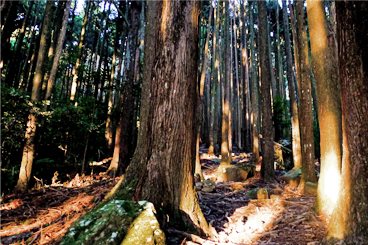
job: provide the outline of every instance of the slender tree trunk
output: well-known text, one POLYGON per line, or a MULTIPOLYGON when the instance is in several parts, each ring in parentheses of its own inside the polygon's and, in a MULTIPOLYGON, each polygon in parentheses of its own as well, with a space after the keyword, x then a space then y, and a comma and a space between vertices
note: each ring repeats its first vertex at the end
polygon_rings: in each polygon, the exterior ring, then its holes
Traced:
POLYGON ((80 39, 78 47, 77 58, 75 65, 73 68, 73 78, 71 91, 70 100, 73 101, 74 101, 77 89, 77 80, 81 78, 78 77, 81 75, 80 71, 81 61, 83 53, 84 41, 86 31, 86 27, 88 19, 88 14, 91 1, 87 1, 87 3, 84 19, 81 30, 80 39))
POLYGON ((224 78, 221 83, 222 83, 223 102, 222 115, 222 130, 221 157, 221 162, 219 168, 218 167, 217 180, 219 182, 226 181, 227 179, 225 172, 226 167, 230 166, 230 158, 229 156, 230 152, 229 147, 229 130, 231 130, 229 125, 230 107, 229 92, 230 72, 230 58, 229 56, 230 52, 229 47, 230 41, 229 28, 229 2, 225 0, 225 7, 223 11, 224 27, 222 33, 222 37, 224 41, 223 45, 223 49, 222 56, 225 60, 225 73, 224 78))
MULTIPOLYGON (((45 101, 50 101, 51 95, 51 94, 56 77, 57 70, 63 47, 63 43, 65 39, 65 37, 67 26, 69 15, 70 8, 72 0, 67 0, 62 20, 62 26, 57 40, 57 44, 54 58, 53 59, 52 67, 50 73, 46 92, 45 97, 45 101)), ((44 107, 44 111, 47 111, 48 103, 46 103, 44 107)))
POLYGON ((19 63, 20 63, 19 57, 21 54, 21 50, 23 42, 24 37, 26 32, 26 26, 31 12, 34 4, 34 1, 30 1, 30 5, 26 14, 23 20, 22 26, 20 30, 18 35, 17 40, 13 54, 9 66, 7 70, 6 82, 8 85, 17 89, 19 86, 19 80, 16 79, 16 74, 17 74, 19 69, 20 69, 19 63))
POLYGON ((296 84, 297 90, 296 88, 297 93, 297 97, 299 100, 300 92, 300 88, 301 74, 299 62, 299 57, 298 42, 297 29, 296 24, 296 20, 294 14, 294 9, 292 3, 291 5, 291 1, 289 1, 289 6, 291 22, 292 32, 293 42, 294 56, 295 66, 296 78, 297 76, 296 84))
POLYGON ((313 182, 317 181, 315 172, 314 151, 313 120, 312 104, 310 73, 309 69, 308 48, 307 36, 305 23, 303 1, 297 1, 296 5, 298 33, 298 46, 300 73, 301 77, 300 86, 300 119, 302 155, 302 173, 300 187, 302 190, 306 181, 313 182))
POLYGON ((195 172, 195 173, 200 175, 201 179, 204 179, 201 168, 200 160, 199 155, 199 145, 201 129, 202 120, 204 95, 204 90, 206 73, 208 60, 208 49, 210 34, 210 24, 211 26, 213 8, 211 4, 211 6, 209 16, 209 20, 207 28, 207 35, 205 43, 205 47, 204 52, 201 73, 199 88, 199 103, 196 105, 198 106, 197 111, 197 132, 196 151, 195 172))
MULTIPOLYGON (((34 157, 35 149, 35 140, 37 125, 37 119, 35 113, 31 111, 28 118, 27 127, 25 135, 25 146, 24 144, 22 159, 19 177, 15 190, 17 192, 25 192, 28 190, 28 186, 31 176, 32 166, 34 157)), ((35 72, 33 83, 31 100, 35 103, 39 102, 40 98, 40 91, 42 82, 43 74, 44 61, 46 57, 47 53, 46 43, 49 36, 49 29, 52 16, 52 7, 55 3, 53 1, 49 1, 46 6, 45 15, 43 22, 43 27, 40 40, 40 48, 38 54, 38 60, 35 72)))
POLYGON ((289 24, 287 10, 286 0, 283 0, 283 15, 285 36, 285 45, 287 60, 287 74, 288 84, 290 103, 290 107, 292 130, 292 146, 293 156, 294 168, 301 168, 302 166, 301 146, 300 137, 299 119, 297 101, 295 84, 292 63, 293 65, 292 56, 289 32, 285 30, 289 30, 289 24))
POLYGON ((217 72, 216 55, 217 35, 218 35, 216 27, 217 18, 216 14, 216 10, 217 9, 213 10, 213 14, 214 18, 213 19, 212 40, 212 44, 211 75, 212 80, 211 85, 211 98, 210 119, 210 136, 209 134, 210 144, 208 154, 215 154, 215 146, 217 142, 216 137, 217 139, 217 135, 216 133, 217 128, 215 128, 215 121, 216 113, 215 113, 217 105, 215 104, 216 99, 217 81, 217 72))
POLYGON ((268 181, 275 179, 274 168, 274 157, 273 136, 272 113, 270 89, 271 74, 270 55, 271 49, 270 51, 269 39, 266 37, 269 36, 267 16, 267 7, 265 1, 258 1, 258 6, 259 34, 260 38, 259 49, 260 60, 261 74, 261 90, 262 112, 262 159, 261 174, 264 179, 268 181))
POLYGON ((336 3, 339 44, 339 60, 344 61, 339 63, 341 89, 343 126, 343 137, 344 147, 343 152, 341 190, 329 224, 329 230, 324 244, 368 244, 368 215, 367 211, 368 199, 368 187, 366 183, 368 176, 368 149, 367 145, 368 139, 368 75, 368 69, 367 62, 368 50, 366 44, 368 41, 368 19, 366 14, 368 10, 368 4, 364 1, 345 1, 336 3))
POLYGON ((147 1, 147 9, 146 44, 142 101, 141 122, 139 131, 138 144, 131 164, 118 191, 117 196, 124 191, 128 185, 133 187, 131 192, 134 200, 147 200, 153 203, 157 209, 160 221, 169 217, 166 221, 181 227, 186 227, 190 226, 202 234, 210 234, 211 231, 200 209, 197 196, 193 184, 196 133, 197 85, 198 27, 199 2, 195 1, 182 2, 166 1, 147 1))
POLYGON ((234 46, 235 66, 235 70, 236 90, 236 95, 235 93, 236 99, 236 110, 237 108, 236 114, 237 116, 235 122, 236 120, 236 129, 235 127, 236 134, 238 152, 241 148, 242 150, 242 145, 241 130, 242 120, 240 100, 241 95, 240 94, 241 90, 238 67, 239 65, 238 58, 237 37, 237 27, 234 18, 234 46))
POLYGON ((253 18, 254 12, 255 2, 250 2, 250 16, 250 41, 251 48, 250 46, 251 52, 251 72, 252 72, 251 76, 252 80, 251 84, 251 102, 252 108, 251 121, 252 127, 253 147, 252 154, 254 163, 258 163, 260 158, 259 153, 259 135, 258 124, 259 118, 258 120, 259 114, 259 101, 257 79, 257 71, 255 55, 255 44, 254 23, 253 18))
POLYGON ((243 88, 244 90, 243 94, 244 114, 243 116, 245 136, 245 148, 247 152, 251 151, 250 149, 252 141, 251 136, 251 102, 250 95, 249 76, 248 57, 247 38, 247 34, 245 26, 246 20, 246 7, 244 3, 243 2, 243 6, 241 8, 241 19, 243 24, 242 33, 242 69, 244 73, 244 81, 243 79, 244 84, 243 88))

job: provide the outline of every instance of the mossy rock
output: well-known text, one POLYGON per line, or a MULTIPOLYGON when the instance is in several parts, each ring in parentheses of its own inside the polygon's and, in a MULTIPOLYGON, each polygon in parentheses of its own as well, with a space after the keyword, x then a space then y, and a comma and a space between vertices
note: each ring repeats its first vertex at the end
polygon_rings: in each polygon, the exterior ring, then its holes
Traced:
POLYGON ((131 225, 129 229, 128 233, 125 237, 121 245, 129 245, 133 244, 138 245, 166 245, 165 239, 166 241, 164 232, 160 229, 159 224, 155 216, 155 210, 153 204, 148 203, 145 210, 137 217, 131 225))
POLYGON ((200 183, 204 184, 202 186, 202 191, 205 192, 209 193, 214 191, 216 187, 216 183, 212 180, 208 179, 209 180, 205 180, 200 183))
POLYGON ((255 172, 255 165, 250 164, 238 163, 238 164, 227 167, 224 172, 226 176, 226 181, 233 181, 237 182, 240 181, 244 181, 249 177, 253 176, 255 172))
POLYGON ((256 166, 254 164, 238 163, 234 165, 241 169, 247 172, 248 174, 247 178, 253 177, 256 173, 256 166))
POLYGON ((269 194, 267 189, 265 188, 260 188, 257 192, 257 198, 258 200, 269 199, 269 194))
POLYGON ((289 171, 282 176, 279 178, 284 181, 291 186, 297 186, 299 185, 302 171, 299 167, 299 169, 293 169, 289 171))
POLYGON ((251 199, 257 199, 257 193, 260 188, 256 188, 252 190, 251 190, 246 193, 246 198, 251 199))
POLYGON ((73 244, 76 245, 81 244, 85 245, 94 244, 121 244, 124 238, 129 232, 132 223, 134 224, 135 220, 147 211, 146 213, 155 213, 153 205, 146 201, 135 202, 122 200, 111 200, 105 204, 82 216, 73 224, 65 236, 61 239, 60 244, 65 245, 73 244))

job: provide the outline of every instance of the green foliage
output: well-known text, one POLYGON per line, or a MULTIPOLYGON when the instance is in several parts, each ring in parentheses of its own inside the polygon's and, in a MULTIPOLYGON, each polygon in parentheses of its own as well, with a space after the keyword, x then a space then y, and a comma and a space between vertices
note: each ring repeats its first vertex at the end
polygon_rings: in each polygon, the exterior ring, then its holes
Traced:
MULTIPOLYGON (((105 146, 105 136, 106 104, 97 102, 94 98, 84 98, 78 102, 78 106, 76 107, 66 100, 62 100, 52 101, 50 108, 48 112, 43 112, 43 103, 35 104, 30 102, 30 96, 26 93, 8 87, 2 82, 1 110, 2 108, 2 125, 1 129, 2 141, 2 175, 2 186, 4 191, 10 191, 14 186, 18 178, 23 149, 26 126, 30 109, 38 116, 38 125, 35 146, 36 144, 36 152, 33 167, 32 174, 50 185, 52 176, 55 171, 60 171, 59 180, 63 181, 67 180, 66 174, 72 175, 80 172, 84 155, 87 139, 89 139, 87 149, 86 162, 94 160, 97 161, 107 157, 105 146)), ((112 115, 116 114, 116 110, 114 110, 112 115)))

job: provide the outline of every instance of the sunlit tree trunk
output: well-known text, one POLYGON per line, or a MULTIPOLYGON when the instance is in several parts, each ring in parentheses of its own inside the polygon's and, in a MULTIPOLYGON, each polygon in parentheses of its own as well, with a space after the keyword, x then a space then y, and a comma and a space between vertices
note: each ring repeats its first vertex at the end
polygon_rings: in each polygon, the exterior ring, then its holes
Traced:
POLYGON ((286 0, 283 0, 283 14, 284 28, 285 34, 284 39, 285 37, 285 44, 287 63, 287 74, 288 84, 290 103, 291 120, 292 128, 292 146, 293 156, 294 168, 301 168, 302 164, 300 135, 299 120, 298 109, 295 84, 292 63, 293 65, 292 56, 289 32, 285 30, 289 30, 289 23, 287 11, 287 7, 286 0))
POLYGON ((366 14, 368 11, 368 3, 364 1, 345 1, 336 3, 337 24, 339 52, 339 60, 344 61, 339 63, 341 90, 343 126, 343 140, 344 144, 343 153, 341 190, 329 224, 329 230, 324 244, 368 244, 368 215, 367 211, 368 201, 368 187, 366 183, 368 176, 368 149, 367 145, 368 139, 368 68, 367 63, 368 49, 366 45, 368 41, 368 19, 366 14))
POLYGON ((262 177, 266 180, 275 180, 274 169, 274 158, 273 135, 272 114, 271 99, 270 88, 271 75, 270 54, 269 56, 270 51, 269 38, 266 37, 269 36, 267 16, 267 7, 265 1, 258 1, 258 14, 260 42, 259 45, 260 65, 261 71, 261 89, 262 123, 262 160, 261 173, 262 177))
POLYGON ((222 128, 221 157, 221 161, 220 165, 218 169, 217 180, 219 182, 227 180, 225 172, 225 168, 230 165, 229 135, 229 130, 231 130, 229 125, 230 107, 229 90, 230 74, 230 56, 229 58, 230 53, 229 46, 230 42, 229 27, 229 2, 225 0, 225 6, 223 15, 224 21, 224 27, 222 33, 222 37, 224 42, 223 45, 223 53, 222 57, 224 57, 225 61, 225 73, 224 78, 222 82, 223 101, 222 116, 222 128))
POLYGON ((90 1, 85 2, 87 3, 86 7, 84 19, 82 25, 78 47, 77 58, 75 65, 73 68, 73 78, 71 90, 70 101, 74 101, 76 93, 77 87, 77 80, 81 78, 78 77, 81 75, 80 71, 81 61, 83 53, 84 41, 86 31, 86 27, 88 19, 88 14, 90 5, 90 1))
POLYGON ((235 131, 236 141, 236 145, 239 151, 242 147, 241 129, 242 121, 242 117, 240 101, 241 93, 241 88, 239 76, 238 65, 239 67, 238 56, 237 35, 237 28, 236 22, 234 17, 233 31, 234 35, 234 46, 235 66, 235 71, 236 91, 235 95, 236 109, 236 121, 235 119, 236 124, 235 131))
POLYGON ((153 203, 157 208, 159 220, 169 217, 166 221, 185 229, 190 226, 202 234, 210 234, 211 232, 198 204, 198 199, 193 184, 196 133, 197 85, 198 26, 199 1, 178 2, 170 1, 147 1, 147 21, 145 43, 145 55, 141 118, 137 147, 131 165, 126 174, 117 194, 124 192, 128 185, 133 186, 133 200, 147 200, 153 203))
POLYGON ((303 1, 297 1, 296 4, 298 40, 298 47, 300 72, 301 78, 299 92, 300 90, 300 120, 302 155, 302 173, 300 185, 302 189, 306 181, 315 182, 317 181, 315 172, 314 155, 314 146, 313 123, 312 103, 310 73, 308 54, 308 46, 306 28, 305 22, 303 1))
MULTIPOLYGON (((27 191, 29 182, 31 177, 32 166, 34 157, 35 149, 35 140, 37 124, 37 119, 35 113, 31 110, 28 118, 27 127, 25 135, 25 140, 19 177, 15 190, 17 192, 23 192, 23 193, 27 191)), ((40 102, 40 91, 42 83, 43 73, 44 61, 46 57, 47 53, 46 43, 50 33, 49 29, 52 16, 52 8, 54 4, 54 1, 49 1, 46 6, 45 15, 43 22, 43 27, 40 40, 40 48, 38 54, 38 60, 35 72, 33 83, 31 100, 35 103, 40 102)))
POLYGON ((255 44, 254 23, 253 19, 255 4, 254 2, 250 2, 249 13, 250 11, 250 39, 251 61, 251 73, 252 71, 251 78, 252 78, 251 85, 251 102, 252 108, 251 121, 252 127, 253 147, 252 154, 254 163, 258 163, 260 158, 259 155, 259 128, 258 124, 259 118, 258 120, 259 114, 259 100, 258 89, 257 82, 258 84, 257 75, 257 70, 255 54, 255 44))
POLYGON ((339 191, 340 178, 342 154, 342 136, 340 87, 337 75, 337 68, 333 58, 333 50, 335 43, 328 40, 327 23, 324 7, 324 1, 317 1, 307 0, 308 22, 309 26, 311 49, 311 55, 312 67, 316 78, 318 97, 318 115, 320 131, 321 163, 321 169, 317 197, 317 207, 320 213, 324 215, 330 215, 336 202, 339 191))

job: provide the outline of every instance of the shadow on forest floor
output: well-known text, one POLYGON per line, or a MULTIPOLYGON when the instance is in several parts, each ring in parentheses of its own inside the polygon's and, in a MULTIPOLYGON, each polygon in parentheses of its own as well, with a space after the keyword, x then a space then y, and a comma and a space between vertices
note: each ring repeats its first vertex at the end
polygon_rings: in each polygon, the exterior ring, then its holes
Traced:
MULTIPOLYGON (((295 188, 278 182, 272 183, 266 183, 260 179, 258 171, 255 177, 250 178, 243 182, 229 182, 217 183, 214 192, 210 193, 198 192, 201 208, 207 220, 217 231, 217 237, 206 240, 205 244, 290 244, 307 245, 317 244, 326 233, 326 222, 310 210, 316 198, 312 196, 300 195, 295 188), (257 188, 265 188, 273 195, 272 199, 260 200, 248 198, 247 193, 257 188)), ((1 205, 1 225, 0 236, 2 244, 55 244, 66 232, 72 223, 79 217, 99 203, 117 182, 119 178, 111 179, 103 175, 94 175, 94 177, 88 176, 83 179, 77 176, 69 183, 69 187, 57 186, 51 186, 31 191, 27 194, 21 195, 7 195, 3 200, 5 204, 1 205)), ((203 153, 200 157, 204 175, 207 180, 216 175, 220 158, 203 153)), ((167 244, 197 244, 188 241, 179 235, 167 234, 167 244)), ((243 153, 233 156, 234 162, 246 162, 251 160, 251 155, 243 153)))
MULTIPOLYGON (((217 244, 288 244, 297 245, 308 244, 308 245, 317 244, 326 234, 326 220, 316 215, 311 209, 315 200, 315 196, 300 195, 297 191, 296 187, 291 187, 278 181, 273 183, 267 183, 260 179, 260 173, 257 171, 256 176, 250 178, 243 182, 229 182, 217 183, 216 188, 213 193, 198 192, 201 208, 208 222, 215 228, 218 233, 217 237, 211 239, 206 243, 214 245, 217 244), (247 193, 257 188, 266 188, 271 195, 272 199, 260 200, 250 198, 247 193)), ((218 157, 203 153, 201 156, 201 163, 204 176, 207 179, 216 176, 218 167, 220 162, 218 157)), ((250 162, 252 156, 244 154, 236 154, 233 158, 233 163, 240 161, 243 162, 250 162)), ((182 242, 184 237, 168 237, 168 244, 187 244, 182 242)), ((276 170, 276 176, 282 174, 276 170)), ((257 166, 257 170, 261 167, 257 166)))
POLYGON ((110 179, 108 176, 95 174, 93 177, 89 176, 82 178, 77 175, 68 183, 68 187, 58 184, 52 186, 42 187, 37 190, 32 190, 27 194, 16 194, 6 195, 1 206, 1 228, 0 232, 1 244, 55 244, 66 232, 75 220, 98 204, 117 182, 121 178, 110 179))

